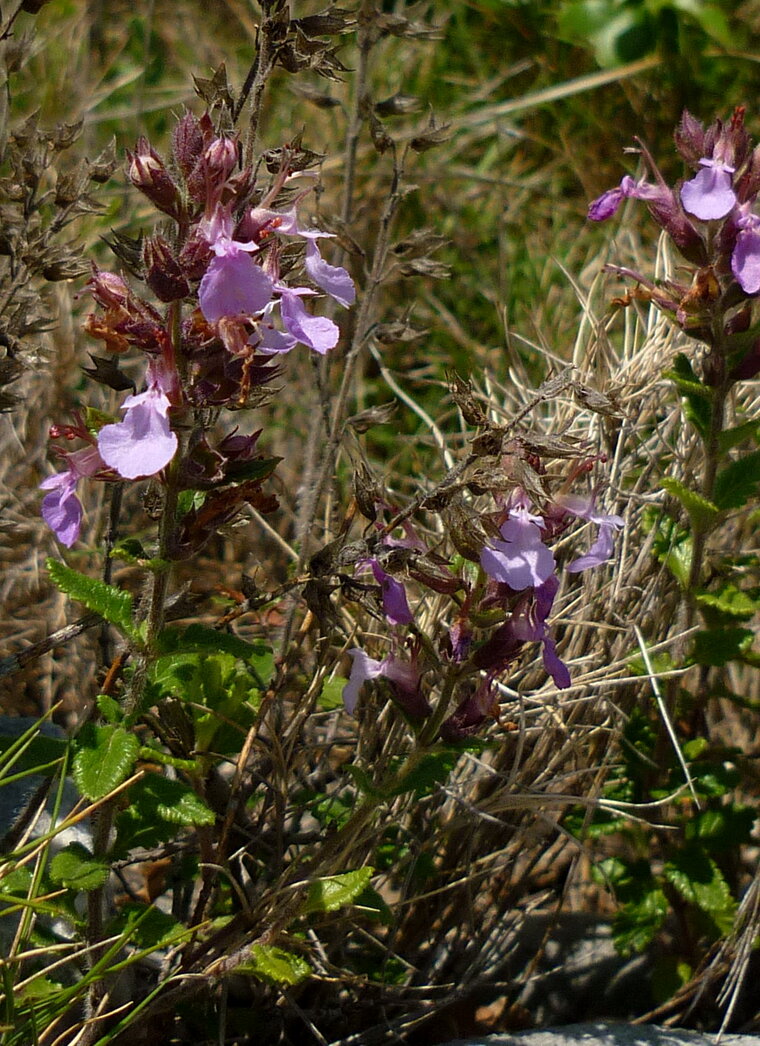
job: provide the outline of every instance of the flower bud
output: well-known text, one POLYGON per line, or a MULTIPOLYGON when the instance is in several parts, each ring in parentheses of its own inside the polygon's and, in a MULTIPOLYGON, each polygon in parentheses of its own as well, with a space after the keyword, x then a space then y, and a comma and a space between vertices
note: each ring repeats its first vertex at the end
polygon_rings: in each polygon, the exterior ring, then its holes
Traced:
POLYGON ((172 149, 174 158, 183 175, 186 179, 195 167, 203 153, 204 139, 200 125, 192 113, 187 112, 179 121, 172 134, 172 149))
POLYGON ((237 142, 230 138, 222 137, 214 140, 206 149, 203 156, 204 162, 209 180, 220 184, 226 181, 238 163, 238 149, 237 142))
POLYGON ((129 297, 129 288, 123 279, 116 274, 99 269, 93 265, 93 273, 87 283, 96 302, 105 308, 119 308, 125 306, 129 297))
POLYGON ((128 175, 132 182, 157 208, 174 217, 178 216, 181 205, 181 199, 179 189, 169 174, 163 161, 144 137, 139 137, 135 153, 128 153, 129 163, 128 175))
POLYGON ((160 301, 166 303, 187 297, 190 292, 189 284, 182 272, 180 266, 163 237, 157 235, 145 241, 143 252, 147 284, 160 301))

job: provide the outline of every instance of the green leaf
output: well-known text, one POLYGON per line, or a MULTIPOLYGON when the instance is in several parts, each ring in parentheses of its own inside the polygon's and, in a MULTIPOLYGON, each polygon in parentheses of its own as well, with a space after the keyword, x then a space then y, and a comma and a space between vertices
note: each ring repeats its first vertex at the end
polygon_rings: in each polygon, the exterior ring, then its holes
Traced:
POLYGON ((394 926, 395 920, 392 911, 380 894, 371 886, 367 886, 354 900, 355 907, 371 918, 387 926, 394 926))
POLYGON ((462 753, 459 749, 444 748, 438 751, 426 754, 419 761, 388 794, 392 796, 399 795, 411 792, 419 797, 430 794, 442 783, 448 780, 462 753))
POLYGON ((686 418, 703 438, 707 436, 710 426, 712 390, 703 384, 695 373, 687 356, 680 352, 675 358, 673 368, 664 372, 663 376, 673 381, 682 397, 682 409, 686 418))
POLYGON ((730 583, 726 583, 713 593, 702 592, 697 595, 696 600, 701 606, 706 607, 730 618, 741 620, 750 620, 760 608, 758 602, 736 586, 730 583))
POLYGON ((88 722, 74 740, 73 778, 81 794, 91 800, 100 799, 122 783, 133 769, 140 746, 137 737, 116 725, 96 726, 88 722))
POLYGON ((152 557, 148 554, 139 540, 135 538, 124 538, 116 544, 110 553, 110 558, 130 564, 136 564, 156 574, 165 572, 171 565, 169 561, 158 557, 152 557))
POLYGON ((722 47, 728 49, 734 45, 734 34, 724 13, 715 5, 702 3, 695 6, 692 0, 676 0, 676 6, 691 14, 706 35, 715 41, 722 47))
POLYGON ((703 845, 707 846, 711 853, 732 851, 741 846, 750 845, 756 812, 752 807, 729 806, 702 811, 685 824, 686 839, 703 841, 703 845))
POLYGON ((50 876, 53 882, 75 890, 86 892, 102 886, 108 878, 110 870, 106 864, 94 858, 87 848, 80 843, 75 842, 64 848, 55 855, 50 864, 50 876))
POLYGON ((672 477, 664 477, 661 482, 662 487, 673 496, 677 498, 688 513, 695 529, 702 531, 709 530, 714 523, 719 511, 716 506, 696 492, 692 491, 679 480, 672 477))
POLYGON ((691 657, 698 664, 706 666, 720 667, 731 661, 744 660, 751 651, 755 633, 749 629, 735 628, 720 628, 701 631, 695 634, 691 657))
MULTIPOLYGON (((654 653, 650 653, 648 658, 652 671, 655 676, 669 672, 674 670, 676 666, 673 660, 671 653, 667 651, 659 651, 654 653)), ((642 654, 638 653, 627 662, 627 668, 630 674, 640 676, 648 675, 649 670, 642 654)))
POLYGON ((326 711, 343 707, 343 690, 347 684, 348 680, 344 677, 340 676, 335 676, 325 680, 316 703, 320 709, 326 711))
POLYGON ((311 882, 303 909, 304 914, 312 912, 331 912, 352 903, 357 896, 367 887, 374 871, 370 865, 359 869, 311 882))
POLYGON ((384 798, 385 794, 373 784, 371 777, 364 769, 356 764, 346 764, 343 768, 353 781, 361 792, 374 798, 384 798))
POLYGON ((135 902, 128 902, 121 907, 116 917, 109 922, 107 929, 109 935, 123 935, 129 938, 130 944, 140 948, 155 950, 167 947, 192 932, 175 918, 152 905, 148 906, 135 902))
POLYGON ((149 799, 157 817, 174 824, 185 826, 210 825, 215 822, 215 815, 187 784, 151 772, 141 780, 143 799, 149 799))
POLYGON ((736 446, 748 439, 757 439, 758 435, 758 425, 757 421, 748 421, 734 427, 722 431, 718 437, 718 445, 721 454, 725 454, 736 446))
POLYGON ((129 788, 129 805, 118 813, 116 820, 117 832, 116 851, 120 857, 133 848, 149 848, 175 839, 180 827, 213 824, 216 816, 195 794, 189 786, 178 780, 171 780, 157 773, 147 773, 129 788))
POLYGON ((264 479, 273 473, 276 467, 283 458, 278 456, 266 459, 259 459, 241 463, 230 462, 227 467, 225 476, 226 480, 237 482, 264 479))
POLYGON ((693 545, 691 535, 671 518, 658 509, 645 510, 642 519, 644 533, 654 532, 653 551, 656 558, 668 568, 682 587, 687 587, 690 573, 693 545))
POLYGON ((274 661, 271 648, 264 641, 247 642, 230 633, 223 632, 194 623, 185 629, 171 628, 165 629, 159 637, 158 644, 159 650, 162 654, 227 653, 249 664, 255 672, 263 687, 268 685, 273 675, 274 661))
POLYGON ((129 593, 96 579, 88 577, 49 557, 46 564, 50 578, 60 591, 85 605, 88 609, 101 615, 105 620, 119 628, 130 638, 134 638, 136 633, 133 623, 133 600, 129 593))
POLYGON ((615 916, 612 925, 613 940, 617 950, 621 955, 626 956, 642 952, 652 940, 665 921, 669 908, 666 896, 660 888, 654 887, 646 892, 638 900, 625 903, 615 916))
POLYGON ((111 696, 107 694, 98 694, 95 700, 96 705, 101 715, 108 723, 115 724, 121 722, 123 715, 120 704, 111 696))
POLYGON ((688 902, 694 904, 714 918, 734 915, 736 904, 729 887, 716 863, 697 845, 687 845, 677 853, 664 865, 663 872, 664 877, 681 895, 688 902))
POLYGON ((275 946, 257 944, 252 947, 249 959, 236 968, 236 972, 246 972, 266 982, 293 986, 307 978, 312 972, 312 968, 306 960, 295 954, 275 946))
POLYGON ((167 765, 187 773, 202 773, 202 765, 200 760, 191 760, 172 756, 160 749, 149 746, 141 746, 138 755, 141 760, 162 765, 167 765))
POLYGON ((713 491, 713 501, 722 510, 744 507, 757 493, 757 487, 760 482, 760 451, 754 451, 731 463, 717 474, 713 491))

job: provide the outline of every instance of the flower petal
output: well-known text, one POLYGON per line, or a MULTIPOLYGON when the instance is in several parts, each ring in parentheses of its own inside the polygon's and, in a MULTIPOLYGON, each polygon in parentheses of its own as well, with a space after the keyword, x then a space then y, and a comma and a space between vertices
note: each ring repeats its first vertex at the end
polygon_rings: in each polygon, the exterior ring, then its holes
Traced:
POLYGON ((747 228, 738 233, 731 261, 732 271, 738 283, 747 294, 757 294, 760 290, 760 228, 747 228))
POLYGON ((242 251, 216 256, 212 259, 201 281, 198 296, 201 309, 206 320, 211 324, 226 316, 251 315, 261 312, 272 298, 273 288, 272 280, 248 254, 242 251))
POLYGON ((575 573, 598 566, 610 559, 613 552, 613 535, 615 527, 607 523, 602 523, 595 541, 585 554, 572 562, 565 569, 570 573, 575 573))
POLYGON ((299 295, 281 288, 281 312, 283 323, 287 331, 299 342, 319 353, 324 354, 336 345, 339 337, 339 329, 335 323, 327 317, 313 316, 304 308, 299 295))
POLYGON ((76 494, 77 476, 69 470, 47 478, 40 484, 41 488, 51 490, 42 501, 41 512, 42 518, 54 533, 59 541, 69 548, 75 543, 79 536, 83 514, 82 506, 76 494))
POLYGON ((98 446, 103 461, 125 479, 134 479, 155 474, 168 464, 176 453, 178 442, 177 437, 171 430, 167 415, 170 404, 168 398, 156 386, 137 396, 128 396, 122 407, 126 412, 122 422, 102 427, 98 435, 98 446))
POLYGON ((552 551, 541 542, 540 529, 541 518, 531 515, 524 507, 510 510, 510 516, 500 529, 505 541, 496 541, 490 546, 486 546, 481 553, 481 565, 488 575, 498 582, 506 583, 515 591, 543 585, 555 572, 555 561, 552 551))
POLYGON ((683 205, 688 212, 701 220, 713 220, 725 217, 736 205, 737 199, 732 187, 731 172, 719 166, 704 166, 691 180, 683 184, 680 191, 683 205))
POLYGON ((383 674, 385 664, 369 657, 364 651, 358 648, 347 651, 354 660, 348 682, 344 688, 342 696, 346 710, 353 715, 356 707, 361 686, 367 681, 383 674))
POLYGON ((325 292, 346 308, 355 303, 356 293, 354 283, 347 271, 343 267, 329 265, 322 257, 315 241, 311 240, 307 245, 305 260, 305 269, 311 279, 325 292))

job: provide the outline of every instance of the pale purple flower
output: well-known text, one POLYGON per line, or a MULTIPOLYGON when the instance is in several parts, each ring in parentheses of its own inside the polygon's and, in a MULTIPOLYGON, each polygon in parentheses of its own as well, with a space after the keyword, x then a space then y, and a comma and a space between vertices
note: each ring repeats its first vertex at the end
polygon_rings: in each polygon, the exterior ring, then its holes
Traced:
POLYGON ((485 547, 481 554, 481 565, 488 575, 495 580, 507 584, 516 591, 541 585, 554 574, 556 564, 553 554, 541 539, 541 531, 544 527, 543 518, 530 513, 525 504, 519 503, 510 510, 508 518, 501 527, 502 540, 485 547))
POLYGON ((249 257, 251 253, 258 251, 258 245, 252 242, 245 243, 232 239, 233 223, 231 217, 218 207, 213 218, 205 224, 204 233, 215 256, 209 264, 200 284, 198 296, 201 311, 208 322, 213 323, 226 316, 253 315, 263 311, 272 298, 273 283, 269 275, 249 257))
POLYGON ((105 467, 97 448, 90 446, 66 455, 66 470, 49 477, 42 481, 39 488, 51 491, 42 501, 41 512, 42 518, 55 534, 58 540, 67 547, 71 547, 79 537, 83 514, 82 506, 76 494, 77 484, 81 478, 92 476, 105 467))
POLYGON ((364 683, 381 676, 387 679, 391 685, 394 697, 407 713, 416 717, 423 717, 429 714, 431 710, 427 701, 420 692, 420 673, 415 660, 409 662, 390 654, 381 661, 371 658, 361 649, 355 648, 347 652, 354 659, 349 679, 343 690, 343 698, 345 709, 354 715, 360 690, 364 683))
POLYGON ((570 573, 575 573, 598 566, 609 559, 613 552, 613 534, 624 526, 624 520, 618 515, 601 513, 596 510, 594 497, 588 498, 568 494, 557 497, 557 504, 571 514, 595 524, 599 527, 596 539, 586 553, 569 564, 566 569, 570 573))
POLYGON ((681 199, 685 210, 701 220, 712 220, 724 218, 733 208, 738 200, 732 186, 732 178, 735 168, 718 160, 707 158, 700 159, 701 169, 693 179, 684 183, 680 189, 681 199))
POLYGON ((283 332, 274 325, 273 318, 273 313, 277 303, 272 301, 266 308, 258 324, 257 330, 248 338, 248 343, 263 353, 271 355, 289 352, 297 343, 296 338, 289 334, 283 332))
POLYGON ((290 288, 284 285, 276 285, 281 297, 281 314, 283 324, 289 334, 298 342, 321 354, 325 354, 336 345, 339 337, 339 328, 330 318, 311 315, 301 303, 301 296, 314 293, 308 288, 290 288))
POLYGON ((732 271, 738 283, 747 294, 755 294, 760 292, 760 217, 748 212, 743 214, 735 221, 739 229, 732 255, 731 264, 732 271))
POLYGON ((607 191, 593 201, 588 208, 587 217, 594 221, 603 221, 608 219, 616 213, 623 200, 629 198, 634 198, 652 202, 661 201, 669 195, 667 187, 654 185, 643 180, 637 182, 630 175, 625 175, 618 186, 607 191))
POLYGON ((571 684, 571 678, 567 667, 558 655, 555 641, 546 622, 559 587, 559 579, 554 574, 534 590, 534 605, 527 604, 522 610, 514 612, 512 620, 512 626, 515 637, 522 641, 542 642, 542 657, 545 669, 552 678, 559 689, 567 689, 571 684))
POLYGON ((148 377, 149 386, 145 392, 127 397, 120 408, 126 412, 122 422, 104 426, 98 434, 98 447, 104 462, 125 479, 134 479, 154 475, 170 463, 177 449, 178 443, 177 436, 171 431, 168 415, 170 401, 164 390, 166 380, 156 368, 149 368, 148 377))
POLYGON ((305 264, 306 272, 317 286, 344 307, 348 307, 354 303, 356 295, 355 286, 351 277, 343 267, 330 265, 323 259, 316 241, 322 238, 332 238, 333 234, 313 229, 304 229, 299 226, 295 207, 286 212, 271 211, 264 208, 255 208, 250 212, 246 228, 254 229, 254 234, 268 231, 287 236, 297 236, 307 241, 305 264))
POLYGON ((354 659, 349 679, 342 693, 344 705, 347 711, 353 715, 357 704, 360 690, 365 682, 384 674, 386 663, 369 657, 363 650, 356 648, 349 651, 350 656, 354 659))
POLYGON ((356 295, 355 286, 352 279, 344 267, 329 265, 321 256, 318 246, 314 240, 310 240, 306 247, 305 266, 306 272, 316 285, 340 304, 345 307, 351 306, 355 301, 356 295))

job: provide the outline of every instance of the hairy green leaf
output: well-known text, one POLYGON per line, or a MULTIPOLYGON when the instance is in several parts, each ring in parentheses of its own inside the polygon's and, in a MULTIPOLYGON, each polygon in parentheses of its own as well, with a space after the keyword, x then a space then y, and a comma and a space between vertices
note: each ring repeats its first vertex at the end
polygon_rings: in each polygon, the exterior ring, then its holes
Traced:
POLYGON ((699 604, 729 618, 741 620, 750 620, 760 608, 760 603, 733 584, 726 583, 713 593, 703 592, 698 594, 696 598, 699 604))
POLYGON ((664 865, 663 872, 665 878, 681 895, 687 901, 695 905, 713 917, 735 913, 736 904, 729 887, 718 866, 698 844, 685 846, 664 865))
POLYGON ((49 557, 46 564, 50 578, 60 591, 83 604, 90 610, 101 615, 105 620, 117 627, 128 637, 134 638, 136 634, 132 619, 133 613, 133 600, 129 593, 96 579, 88 577, 49 557))
POLYGON ((731 428, 725 429, 719 434, 718 441, 719 450, 721 454, 725 454, 736 446, 748 439, 757 439, 759 430, 758 421, 748 421, 731 428))
POLYGON ((53 882, 78 891, 91 891, 103 885, 108 878, 110 870, 108 865, 94 858, 87 848, 80 843, 74 842, 57 853, 53 858, 50 865, 50 876, 53 882))
POLYGON ((729 464, 717 474, 713 492, 713 501, 722 510, 744 507, 756 494, 758 485, 760 481, 760 451, 754 451, 729 464))
POLYGON ((686 418, 703 438, 707 436, 710 426, 712 390, 703 384, 695 373, 687 356, 680 352, 674 359, 672 369, 664 372, 663 376, 673 381, 682 397, 682 409, 686 418))
POLYGON ((613 941, 618 952, 625 957, 643 951, 651 941, 664 922, 669 909, 667 898, 662 890, 656 886, 643 894, 639 899, 624 904, 615 915, 612 925, 613 941))
POLYGON ((339 676, 334 676, 324 681, 317 702, 318 707, 322 710, 325 711, 343 707, 343 691, 348 681, 345 677, 339 676))
POLYGON ((320 911, 325 912, 334 911, 351 903, 368 885, 374 871, 370 865, 359 869, 315 881, 310 883, 307 898, 302 912, 307 913, 320 911))
POLYGON ((87 799, 96 800, 103 797, 124 781, 134 766, 139 749, 139 742, 136 736, 117 725, 96 726, 88 722, 74 740, 73 776, 78 789, 87 799))
POLYGON ((295 954, 275 946, 257 944, 252 947, 249 960, 237 967, 238 971, 248 973, 260 979, 270 983, 293 986, 301 982, 311 974, 312 968, 306 960, 295 954))
POLYGON ((695 662, 702 665, 719 667, 731 661, 744 659, 751 650, 754 638, 754 632, 749 629, 733 627, 699 631, 694 637, 692 656, 695 662))
POLYGON ((429 794, 435 790, 441 783, 447 781, 462 754, 460 750, 451 748, 444 748, 440 750, 424 755, 416 765, 411 768, 389 794, 394 796, 412 792, 418 797, 429 794))
POLYGON ((677 498, 689 515, 695 530, 707 530, 712 526, 719 512, 717 507, 699 494, 689 489, 678 479, 671 477, 664 477, 661 482, 662 487, 672 495, 677 498))

